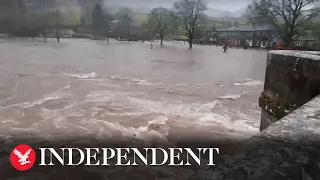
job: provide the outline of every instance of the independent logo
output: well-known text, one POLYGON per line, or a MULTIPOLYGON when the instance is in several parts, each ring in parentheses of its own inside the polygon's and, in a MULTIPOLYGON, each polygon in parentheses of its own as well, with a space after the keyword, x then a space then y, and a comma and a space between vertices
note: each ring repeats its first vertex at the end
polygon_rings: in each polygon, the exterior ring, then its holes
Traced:
POLYGON ((34 164, 36 160, 36 155, 34 149, 28 145, 22 144, 20 144, 13 149, 10 155, 10 161, 13 167, 16 169, 20 171, 26 171, 30 169, 34 164))
MULTIPOLYGON (((202 159, 208 159, 210 161, 202 162, 209 166, 215 166, 214 158, 215 154, 219 154, 219 148, 199 148, 195 149, 187 148, 145 148, 141 149, 135 148, 73 148, 63 148, 43 147, 38 149, 39 164, 36 166, 52 166, 56 165, 69 166, 78 166, 82 165, 87 166, 128 166, 145 165, 160 166, 167 164, 170 166, 178 166, 191 165, 189 160, 193 159, 192 163, 196 164, 200 166, 202 159), (185 160, 178 157, 186 155, 187 159, 185 160), (129 160, 127 156, 133 156, 134 158, 129 160), (148 158, 148 154, 152 156, 152 158, 148 158), (96 159, 97 156, 103 159, 96 159), (137 159, 141 160, 136 161, 137 159)), ((36 154, 34 149, 28 145, 24 144, 20 144, 13 149, 10 155, 10 162, 14 168, 20 171, 26 171, 32 168, 36 161, 36 154)))

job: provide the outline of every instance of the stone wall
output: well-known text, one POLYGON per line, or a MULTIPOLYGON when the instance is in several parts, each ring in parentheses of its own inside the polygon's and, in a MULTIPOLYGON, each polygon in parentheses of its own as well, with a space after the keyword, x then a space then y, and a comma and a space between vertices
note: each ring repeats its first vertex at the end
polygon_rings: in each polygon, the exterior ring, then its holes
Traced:
POLYGON ((236 153, 222 157, 222 161, 211 169, 204 170, 203 174, 211 174, 209 179, 222 180, 306 180, 316 180, 320 179, 320 95, 320 52, 273 51, 268 53, 268 56, 264 90, 259 100, 259 104, 262 109, 261 128, 262 132, 243 143, 236 153))
POLYGON ((259 105, 262 109, 260 130, 262 131, 272 124, 303 105, 319 94, 320 94, 320 52, 304 51, 297 51, 279 50, 277 51, 270 51, 268 55, 267 66, 266 70, 264 91, 261 94, 259 101, 259 105))
POLYGON ((320 120, 320 95, 309 102, 279 121, 276 122, 259 134, 251 138, 246 143, 245 141, 238 152, 230 156, 224 156, 221 163, 218 164, 210 170, 206 170, 205 174, 211 174, 211 178, 206 179, 223 180, 307 180, 320 180, 320 120))

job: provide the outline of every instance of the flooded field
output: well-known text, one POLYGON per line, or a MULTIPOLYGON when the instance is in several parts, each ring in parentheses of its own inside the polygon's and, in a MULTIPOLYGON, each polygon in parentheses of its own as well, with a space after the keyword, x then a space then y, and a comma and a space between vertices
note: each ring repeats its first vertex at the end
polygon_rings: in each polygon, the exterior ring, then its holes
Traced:
POLYGON ((165 41, 165 47, 161 49, 157 43, 151 51, 149 42, 124 42, 110 41, 108 45, 105 41, 78 40, 63 39, 59 45, 55 40, 49 40, 46 44, 41 40, 21 39, 15 40, 0 40, 0 134, 8 138, 19 137, 67 138, 72 137, 93 136, 99 139, 117 138, 121 139, 130 138, 141 140, 147 143, 154 140, 165 141, 173 141, 192 138, 201 139, 240 137, 247 138, 259 131, 260 115, 260 109, 258 105, 258 98, 263 86, 267 51, 261 50, 228 49, 228 53, 223 53, 221 47, 209 46, 202 47, 195 45, 194 50, 188 50, 188 44, 174 44, 165 41))

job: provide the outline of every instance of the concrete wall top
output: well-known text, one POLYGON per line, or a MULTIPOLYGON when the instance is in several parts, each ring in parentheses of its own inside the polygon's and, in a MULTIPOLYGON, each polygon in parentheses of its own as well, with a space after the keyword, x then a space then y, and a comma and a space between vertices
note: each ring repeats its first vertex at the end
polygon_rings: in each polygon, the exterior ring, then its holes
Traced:
POLYGON ((253 137, 243 144, 239 152, 231 156, 227 156, 223 157, 223 162, 214 167, 214 175, 213 179, 222 180, 226 179, 231 180, 259 180, 286 180, 290 179, 295 180, 315 180, 320 179, 320 150, 319 146, 320 138, 320 96, 318 96, 304 105, 274 124, 258 135, 253 137))
POLYGON ((320 142, 320 96, 318 96, 312 100, 286 116, 277 122, 273 123, 270 127, 263 131, 262 131, 260 136, 274 138, 287 142, 292 143, 298 143, 296 142, 303 143, 313 143, 320 142))
POLYGON ((286 50, 273 50, 268 52, 270 53, 268 54, 275 54, 289 56, 293 56, 303 58, 316 60, 320 60, 320 51, 302 51, 286 50))

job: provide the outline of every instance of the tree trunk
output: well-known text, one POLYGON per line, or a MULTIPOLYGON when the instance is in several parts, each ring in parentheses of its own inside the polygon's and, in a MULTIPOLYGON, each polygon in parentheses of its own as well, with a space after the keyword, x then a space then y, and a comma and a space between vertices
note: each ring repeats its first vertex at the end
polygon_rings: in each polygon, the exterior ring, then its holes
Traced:
POLYGON ((161 42, 161 46, 163 46, 163 37, 161 36, 160 38, 161 42))
POLYGON ((284 39, 283 43, 284 42, 283 44, 284 48, 289 48, 291 42, 292 41, 288 39, 284 39))
POLYGON ((43 33, 44 41, 47 42, 46 37, 46 33, 44 29, 43 33))
POLYGON ((57 31, 57 40, 59 44, 60 41, 60 28, 58 26, 57 31))
POLYGON ((130 39, 130 33, 128 28, 127 31, 126 31, 128 43, 130 42, 129 37, 130 39))
POLYGON ((189 49, 193 49, 192 48, 193 39, 191 38, 190 37, 188 41, 189 45, 189 49))
POLYGON ((284 48, 289 48, 290 47, 293 40, 293 36, 292 35, 288 33, 284 38, 283 36, 283 44, 284 48))

